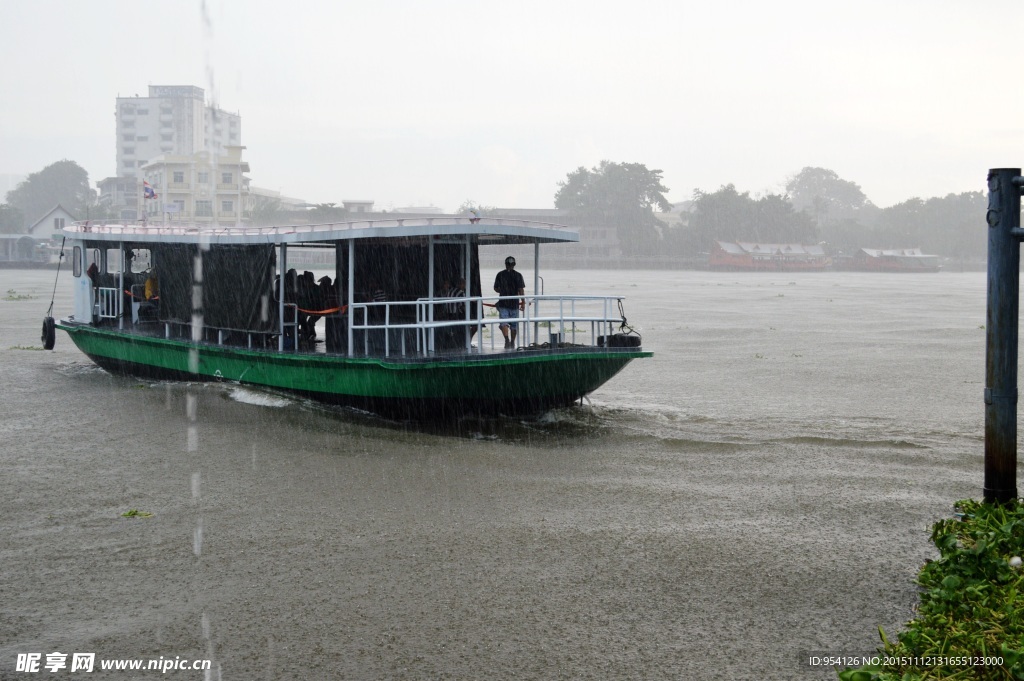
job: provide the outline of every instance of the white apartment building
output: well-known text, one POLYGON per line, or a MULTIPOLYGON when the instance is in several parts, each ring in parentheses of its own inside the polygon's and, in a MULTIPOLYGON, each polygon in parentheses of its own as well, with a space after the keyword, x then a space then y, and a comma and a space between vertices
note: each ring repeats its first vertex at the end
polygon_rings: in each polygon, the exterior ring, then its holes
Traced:
POLYGON ((142 199, 148 221, 152 223, 167 222, 179 222, 227 226, 242 224, 251 212, 250 179, 243 174, 249 172, 249 164, 242 160, 243 146, 224 146, 220 155, 205 151, 184 155, 161 155, 141 167, 142 179, 149 184, 156 196, 149 199, 142 199))
POLYGON ((117 177, 139 177, 138 169, 159 155, 189 155, 201 151, 218 152, 221 147, 241 145, 241 116, 206 105, 204 89, 193 86, 149 86, 149 97, 117 97, 115 114, 117 139, 117 177))

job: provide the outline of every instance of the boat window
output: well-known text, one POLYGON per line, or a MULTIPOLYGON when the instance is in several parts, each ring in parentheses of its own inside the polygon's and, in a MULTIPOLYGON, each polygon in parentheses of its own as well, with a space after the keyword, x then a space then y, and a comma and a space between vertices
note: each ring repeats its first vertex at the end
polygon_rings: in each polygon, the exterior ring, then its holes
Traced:
POLYGON ((82 273, 82 250, 80 246, 75 246, 73 250, 72 262, 73 268, 73 277, 81 277, 82 273))
POLYGON ((101 264, 101 252, 98 248, 94 248, 87 251, 87 256, 88 264, 91 265, 96 264, 98 269, 102 269, 101 264))
POLYGON ((121 254, 120 249, 107 249, 107 256, 106 254, 107 266, 106 271, 111 274, 115 274, 121 272, 121 254))
POLYGON ((133 273, 141 273, 146 272, 152 267, 152 255, 150 249, 140 248, 132 249, 134 256, 131 261, 130 270, 133 273))

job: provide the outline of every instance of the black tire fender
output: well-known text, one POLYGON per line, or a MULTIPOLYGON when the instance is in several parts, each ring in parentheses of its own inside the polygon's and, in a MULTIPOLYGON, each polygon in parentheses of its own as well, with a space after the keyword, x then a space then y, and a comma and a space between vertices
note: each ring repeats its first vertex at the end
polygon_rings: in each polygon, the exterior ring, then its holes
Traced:
POLYGON ((44 349, 51 350, 55 347, 55 323, 53 317, 45 317, 43 321, 41 339, 44 349))

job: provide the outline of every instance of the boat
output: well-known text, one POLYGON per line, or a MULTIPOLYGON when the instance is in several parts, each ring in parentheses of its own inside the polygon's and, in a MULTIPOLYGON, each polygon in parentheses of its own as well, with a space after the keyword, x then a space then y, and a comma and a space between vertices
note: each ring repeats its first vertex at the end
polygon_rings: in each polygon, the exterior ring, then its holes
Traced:
POLYGON ((932 273, 940 271, 939 256, 926 254, 917 248, 882 249, 860 248, 845 264, 847 269, 859 271, 880 272, 915 272, 932 273))
POLYGON ((783 243, 729 242, 716 240, 708 257, 708 268, 715 270, 788 272, 803 271, 823 271, 832 264, 821 245, 810 245, 783 243))
POLYGON ((281 391, 398 418, 492 414, 525 415, 573 405, 608 381, 634 359, 650 357, 636 331, 626 323, 622 296, 545 294, 539 268, 541 245, 579 241, 578 231, 561 225, 495 218, 432 217, 267 227, 73 223, 64 228, 64 249, 70 257, 74 313, 55 322, 49 312, 43 323, 43 345, 52 349, 59 328, 94 362, 110 372, 157 379, 229 381, 281 391), (506 348, 494 308, 504 298, 490 294, 493 275, 481 272, 481 257, 501 259, 511 250, 528 255, 532 248, 533 292, 523 296, 517 348, 506 348), (330 273, 314 281, 314 272, 291 269, 288 261, 313 253, 330 273), (470 285, 454 294, 446 286, 464 278, 470 285))

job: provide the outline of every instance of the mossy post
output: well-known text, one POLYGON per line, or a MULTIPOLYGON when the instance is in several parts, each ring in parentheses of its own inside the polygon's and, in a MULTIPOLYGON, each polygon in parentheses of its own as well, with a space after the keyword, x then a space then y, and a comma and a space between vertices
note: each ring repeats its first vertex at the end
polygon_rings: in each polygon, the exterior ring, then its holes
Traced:
POLYGON ((1020 242, 1024 232, 1020 227, 1021 169, 991 169, 988 176, 989 201, 986 219, 988 224, 988 253, 986 343, 985 426, 985 455, 984 500, 989 503, 1006 503, 1016 499, 1017 415, 1018 392, 1017 388, 1020 242))

